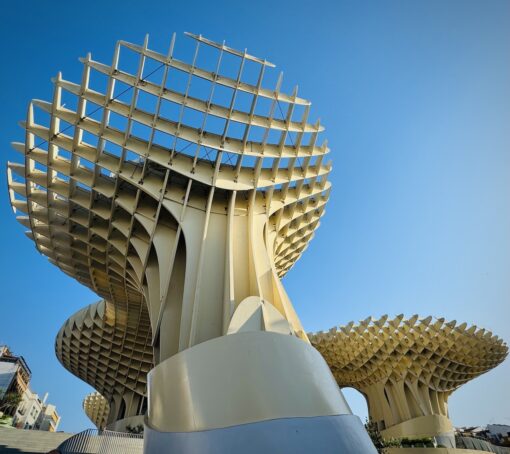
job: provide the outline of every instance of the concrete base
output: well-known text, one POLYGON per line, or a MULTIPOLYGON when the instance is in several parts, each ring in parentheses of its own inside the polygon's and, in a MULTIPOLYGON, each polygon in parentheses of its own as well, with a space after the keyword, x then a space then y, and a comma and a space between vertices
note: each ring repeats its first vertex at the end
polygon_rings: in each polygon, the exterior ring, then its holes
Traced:
POLYGON ((453 426, 451 422, 447 417, 440 415, 427 415, 414 418, 393 426, 381 431, 381 436, 386 439, 397 438, 413 438, 434 437, 439 445, 449 448, 456 448, 455 439, 453 426))
POLYGON ((144 454, 178 453, 183 454, 193 453, 210 454, 269 454, 273 453, 284 454, 308 454, 312 453, 331 454, 376 454, 377 452, 372 443, 359 418, 353 415, 292 418, 285 418, 240 425, 226 428, 193 432, 186 432, 174 433, 156 431, 146 426, 144 434, 144 454))
POLYGON ((182 351, 157 365, 148 375, 148 413, 145 421, 144 442, 144 454, 180 453, 221 454, 236 453, 290 454, 305 453, 376 454, 376 450, 358 417, 353 416, 326 363, 319 353, 307 343, 293 336, 270 332, 251 331, 232 334, 211 340, 182 351))
POLYGON ((387 448, 387 454, 489 454, 489 451, 484 451, 467 449, 447 448, 387 448))

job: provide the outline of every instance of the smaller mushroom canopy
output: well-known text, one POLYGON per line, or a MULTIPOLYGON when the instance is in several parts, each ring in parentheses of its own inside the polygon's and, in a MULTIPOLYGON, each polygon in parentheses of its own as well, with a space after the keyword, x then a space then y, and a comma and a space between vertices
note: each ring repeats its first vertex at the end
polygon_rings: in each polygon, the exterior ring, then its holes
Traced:
POLYGON ((399 381, 411 378, 420 382, 439 392, 451 392, 465 383, 499 365, 507 357, 508 347, 502 340, 488 331, 475 325, 468 327, 466 323, 458 324, 455 320, 447 323, 444 318, 420 317, 415 315, 407 319, 401 314, 391 320, 385 315, 378 319, 370 317, 356 324, 352 322, 338 328, 333 328, 327 332, 319 332, 309 335, 310 342, 324 356, 340 387, 352 387, 362 390, 376 383, 388 381, 399 381))
POLYGON ((106 425, 107 420, 109 412, 109 406, 108 402, 100 393, 96 391, 89 394, 84 398, 83 404, 83 408, 87 416, 93 423, 98 429, 103 429, 106 425))

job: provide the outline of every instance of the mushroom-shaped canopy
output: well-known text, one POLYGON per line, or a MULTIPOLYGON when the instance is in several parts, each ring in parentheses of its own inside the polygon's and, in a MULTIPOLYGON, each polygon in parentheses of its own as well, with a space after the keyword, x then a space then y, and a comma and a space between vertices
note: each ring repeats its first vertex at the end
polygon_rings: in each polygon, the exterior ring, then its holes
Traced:
POLYGON ((351 386, 362 390, 378 382, 397 381, 413 378, 437 391, 450 392, 472 379, 499 365, 507 356, 508 348, 502 339, 475 325, 468 327, 466 323, 458 324, 455 320, 447 323, 444 318, 420 317, 415 315, 407 319, 401 314, 392 319, 385 315, 379 319, 368 318, 356 324, 352 322, 325 332, 309 334, 309 338, 312 344, 323 356, 330 367, 339 385, 343 387, 351 386))
POLYGON ((101 394, 96 391, 87 395, 83 401, 83 408, 87 416, 93 423, 98 429, 103 429, 106 425, 108 415, 109 411, 109 406, 108 402, 101 394))
POLYGON ((64 324, 57 335, 55 348, 57 357, 66 369, 92 386, 97 390, 109 401, 113 395, 121 395, 130 391, 142 396, 146 395, 147 374, 153 366, 153 349, 149 342, 150 336, 149 322, 142 317, 127 319, 120 319, 116 318, 118 314, 114 309, 113 305, 103 300, 82 309, 69 318, 64 324))

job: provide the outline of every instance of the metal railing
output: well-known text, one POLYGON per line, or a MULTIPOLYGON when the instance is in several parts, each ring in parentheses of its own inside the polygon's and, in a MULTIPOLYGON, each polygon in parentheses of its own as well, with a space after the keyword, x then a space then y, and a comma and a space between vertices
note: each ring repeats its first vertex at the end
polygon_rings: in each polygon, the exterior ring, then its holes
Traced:
POLYGON ((116 453, 123 454, 141 454, 143 451, 143 434, 139 434, 116 432, 105 430, 100 434, 101 442, 98 454, 112 454, 116 453))
POLYGON ((100 435, 98 429, 89 429, 72 436, 63 442, 57 449, 60 453, 65 454, 84 453, 97 454, 98 452, 100 443, 99 438, 100 435))
POLYGON ((143 451, 143 434, 136 434, 112 431, 106 430, 100 431, 96 429, 88 429, 73 436, 62 443, 57 449, 60 454, 141 454, 143 451))
POLYGON ((498 446, 493 444, 487 440, 481 438, 475 437, 456 436, 456 442, 457 448, 464 449, 478 450, 488 452, 499 454, 510 454, 510 448, 508 447, 498 446))

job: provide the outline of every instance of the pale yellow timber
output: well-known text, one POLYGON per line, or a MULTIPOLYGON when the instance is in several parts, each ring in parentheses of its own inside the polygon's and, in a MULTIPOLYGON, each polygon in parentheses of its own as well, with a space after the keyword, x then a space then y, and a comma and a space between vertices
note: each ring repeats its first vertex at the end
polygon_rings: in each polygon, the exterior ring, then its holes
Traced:
POLYGON ((83 408, 87 416, 97 428, 101 430, 105 428, 109 412, 109 406, 108 402, 101 394, 96 391, 87 395, 83 402, 83 408))
POLYGON ((453 437, 453 427, 448 417, 448 398, 458 387, 495 367, 505 359, 509 350, 505 343, 489 331, 454 321, 447 322, 442 318, 436 319, 432 317, 422 318, 415 315, 407 319, 401 314, 392 320, 386 315, 379 319, 368 318, 356 324, 352 322, 329 331, 309 334, 312 345, 321 353, 330 367, 340 387, 352 387, 360 391, 367 399, 370 417, 378 426, 384 438, 422 437, 448 434, 453 437))
POLYGON ((266 86, 264 74, 275 66, 267 61, 191 34, 197 49, 186 63, 174 57, 175 34, 165 55, 148 48, 148 37, 141 46, 119 40, 110 65, 95 61, 89 53, 83 60, 83 74, 79 84, 66 80, 60 72, 54 79, 54 92, 52 101, 32 100, 22 126, 26 131, 25 143, 13 143, 23 162, 8 164, 9 192, 13 208, 39 252, 66 273, 98 294, 104 300, 75 314, 65 323, 57 337, 56 353, 65 367, 97 389, 109 403, 108 425, 140 414, 145 407, 147 370, 205 341, 253 329, 289 335, 308 344, 307 336, 280 280, 297 261, 313 237, 329 197, 330 183, 326 180, 332 165, 325 160, 330 148, 319 137, 324 127, 308 120, 311 103, 297 96, 297 86, 290 95, 282 92, 282 74, 275 86, 266 86), (222 59, 235 58, 239 66, 235 75, 223 73, 222 59), (201 68, 200 52, 215 52, 214 68, 201 68), (255 75, 248 81, 245 74, 250 66, 255 75), (135 60, 123 60, 125 52, 135 56, 135 60), (174 82, 179 79, 185 82, 179 88, 174 82))

